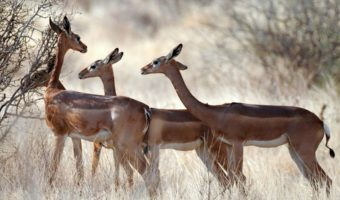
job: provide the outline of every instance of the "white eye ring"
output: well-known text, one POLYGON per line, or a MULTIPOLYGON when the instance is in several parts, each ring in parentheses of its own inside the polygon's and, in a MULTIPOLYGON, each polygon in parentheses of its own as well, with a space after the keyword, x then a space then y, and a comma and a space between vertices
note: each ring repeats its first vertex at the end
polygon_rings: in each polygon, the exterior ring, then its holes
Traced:
POLYGON ((94 65, 92 65, 89 67, 89 71, 92 71, 96 69, 96 66, 94 65))
POLYGON ((160 61, 156 60, 152 62, 153 67, 158 67, 160 63, 160 61))

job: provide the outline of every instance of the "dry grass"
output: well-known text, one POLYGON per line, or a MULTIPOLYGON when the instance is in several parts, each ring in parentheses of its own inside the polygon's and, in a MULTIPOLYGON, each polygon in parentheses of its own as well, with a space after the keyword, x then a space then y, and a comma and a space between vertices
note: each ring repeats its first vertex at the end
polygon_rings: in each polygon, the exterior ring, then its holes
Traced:
MULTIPOLYGON (((327 104, 325 118, 332 132, 330 146, 334 148, 337 154, 335 159, 330 158, 323 140, 317 152, 317 157, 321 165, 334 181, 330 199, 340 199, 340 169, 337 165, 340 161, 339 145, 340 137, 340 122, 339 106, 340 98, 331 79, 325 88, 314 88, 308 91, 298 86, 305 80, 296 73, 291 73, 292 79, 289 83, 272 83, 270 74, 264 74, 263 68, 244 55, 245 59, 237 61, 242 67, 231 66, 230 56, 225 55, 241 54, 236 44, 230 43, 211 27, 204 24, 211 24, 219 15, 219 21, 228 27, 228 20, 220 14, 222 1, 203 7, 194 3, 181 4, 181 12, 166 12, 164 6, 148 2, 140 3, 132 0, 127 3, 112 2, 107 4, 100 2, 83 8, 91 8, 75 16, 72 22, 72 30, 80 35, 89 48, 89 52, 85 54, 71 52, 67 54, 63 70, 62 81, 68 89, 103 94, 102 85, 98 79, 81 81, 76 79, 79 70, 97 58, 104 58, 113 48, 118 47, 125 53, 123 59, 114 66, 118 94, 129 96, 157 108, 184 108, 169 81, 161 75, 141 76, 139 69, 154 58, 165 54, 180 41, 184 44, 184 49, 178 59, 190 67, 183 74, 188 86, 198 99, 213 104, 235 101, 258 104, 276 104, 302 106, 318 114, 323 104, 327 104), (228 46, 229 52, 222 51, 218 45, 228 46)), ((75 165, 71 141, 67 140, 54 189, 47 185, 47 167, 50 162, 53 139, 53 135, 44 122, 39 120, 19 119, 9 137, 0 146, 0 199, 147 199, 146 190, 141 177, 135 173, 135 184, 132 188, 115 190, 113 182, 113 166, 112 151, 103 149, 97 176, 91 180, 90 171, 92 152, 92 143, 83 142, 83 151, 85 171, 85 183, 81 186, 74 185, 75 165)), ((278 148, 264 149, 253 147, 245 147, 245 160, 244 171, 247 177, 248 199, 313 199, 313 194, 308 183, 299 172, 289 155, 287 148, 283 146, 278 148)), ((219 188, 215 179, 198 160, 193 152, 182 152, 170 150, 162 150, 160 164, 163 199, 243 199, 236 188, 226 192, 219 188)), ((68 3, 68 7, 75 8, 78 3, 68 3)), ((326 199, 325 193, 321 193, 318 199, 326 199)), ((120 179, 124 179, 125 174, 123 172, 120 179)), ((39 105, 43 110, 43 102, 39 105)), ((44 27, 48 22, 42 22, 44 27)))

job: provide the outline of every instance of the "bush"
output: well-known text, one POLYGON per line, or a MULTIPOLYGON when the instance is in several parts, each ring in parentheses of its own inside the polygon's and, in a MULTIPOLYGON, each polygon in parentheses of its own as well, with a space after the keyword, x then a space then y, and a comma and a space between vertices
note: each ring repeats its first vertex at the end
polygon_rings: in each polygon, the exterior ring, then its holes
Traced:
MULTIPOLYGON (((340 61, 340 1, 336 0, 315 1, 309 0, 272 0, 258 1, 254 0, 252 1, 243 1, 237 2, 230 15, 231 19, 234 24, 229 31, 232 37, 238 41, 241 45, 242 49, 247 50, 254 54, 258 61, 265 67, 268 72, 278 71, 278 67, 283 63, 284 67, 292 72, 301 71, 306 79, 307 87, 320 82, 325 75, 332 75, 340 84, 340 71, 339 67, 340 61)), ((280 78, 288 78, 281 74, 280 78)), ((288 77, 292 74, 288 72, 288 77)))
POLYGON ((6 136, 12 126, 13 120, 5 120, 11 116, 18 116, 24 111, 26 106, 34 103, 37 98, 31 98, 39 93, 36 87, 38 81, 44 81, 46 72, 52 71, 49 69, 41 69, 42 66, 47 63, 49 59, 53 58, 54 48, 56 44, 56 37, 52 37, 52 32, 48 29, 42 30, 36 25, 38 20, 47 20, 49 16, 56 16, 47 12, 53 5, 50 1, 44 0, 32 7, 29 2, 21 1, 0 1, 0 40, 1 42, 0 49, 0 122, 1 126, 0 131, 0 141, 6 136), (26 75, 23 74, 28 71, 26 75))

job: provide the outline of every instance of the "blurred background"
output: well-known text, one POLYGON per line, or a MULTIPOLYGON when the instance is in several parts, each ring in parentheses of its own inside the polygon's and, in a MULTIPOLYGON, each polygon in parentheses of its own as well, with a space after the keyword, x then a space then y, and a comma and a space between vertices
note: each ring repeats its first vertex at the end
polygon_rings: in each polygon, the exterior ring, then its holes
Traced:
MULTIPOLYGON (((45 190, 47 166, 50 160, 53 135, 44 122, 44 104, 41 99, 45 88, 34 88, 35 73, 47 69, 46 65, 54 53, 56 35, 48 30, 48 16, 59 22, 65 14, 70 19, 72 31, 78 34, 88 47, 86 55, 71 50, 66 55, 60 80, 67 89, 98 94, 105 93, 99 78, 78 80, 78 72, 96 60, 105 58, 116 46, 125 53, 122 60, 114 65, 117 94, 131 97, 156 108, 184 108, 168 79, 163 74, 141 76, 140 69, 155 58, 165 55, 180 42, 185 46, 177 59, 188 66, 187 70, 181 72, 188 87, 197 99, 210 104, 217 104, 229 102, 299 106, 310 110, 319 116, 323 106, 323 115, 332 132, 331 146, 338 152, 340 135, 340 0, 317 1, 313 0, 171 0, 144 1, 140 0, 110 0, 28 1, 0 1, 0 102, 1 108, 0 137, 0 198, 22 199, 27 195, 31 198, 75 198, 82 192, 82 198, 143 199, 147 196, 141 178, 131 190, 115 190, 110 177, 113 172, 113 160, 110 150, 104 151, 95 180, 90 179, 90 165, 92 153, 92 143, 84 142, 85 167, 88 176, 84 186, 78 187, 72 183, 75 170, 71 142, 69 141, 61 165, 59 172, 59 189, 45 190)), ((312 197, 312 192, 292 161, 285 147, 266 149, 246 147, 244 172, 248 178, 250 199, 307 199, 312 197)), ((161 169, 164 199, 183 199, 220 198, 241 199, 236 189, 227 193, 217 186, 216 180, 208 172, 192 152, 181 152, 164 149, 161 154, 161 169)), ((318 151, 318 159, 325 170, 333 179, 334 184, 331 200, 340 198, 338 156, 331 160, 322 141, 318 151)))

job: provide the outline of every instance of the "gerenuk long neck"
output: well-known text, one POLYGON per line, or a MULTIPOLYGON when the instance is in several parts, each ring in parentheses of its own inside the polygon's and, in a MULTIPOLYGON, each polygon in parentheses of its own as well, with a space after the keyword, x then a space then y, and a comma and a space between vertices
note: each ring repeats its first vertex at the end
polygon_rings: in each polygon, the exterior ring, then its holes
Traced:
POLYGON ((61 71, 65 55, 68 49, 67 49, 59 40, 57 44, 56 55, 56 60, 54 68, 52 72, 52 74, 47 87, 50 88, 59 88, 60 86, 59 78, 61 71))
POLYGON ((213 108, 213 107, 206 104, 204 104, 196 99, 191 93, 187 87, 179 71, 175 69, 168 69, 168 71, 166 75, 171 81, 180 99, 184 105, 189 111, 191 113, 200 120, 210 126, 211 123, 214 123, 215 119, 217 119, 216 113, 213 108))
POLYGON ((111 64, 109 67, 109 70, 106 71, 108 72, 100 76, 100 78, 103 84, 104 88, 105 96, 116 96, 115 82, 114 77, 112 66, 111 64))

